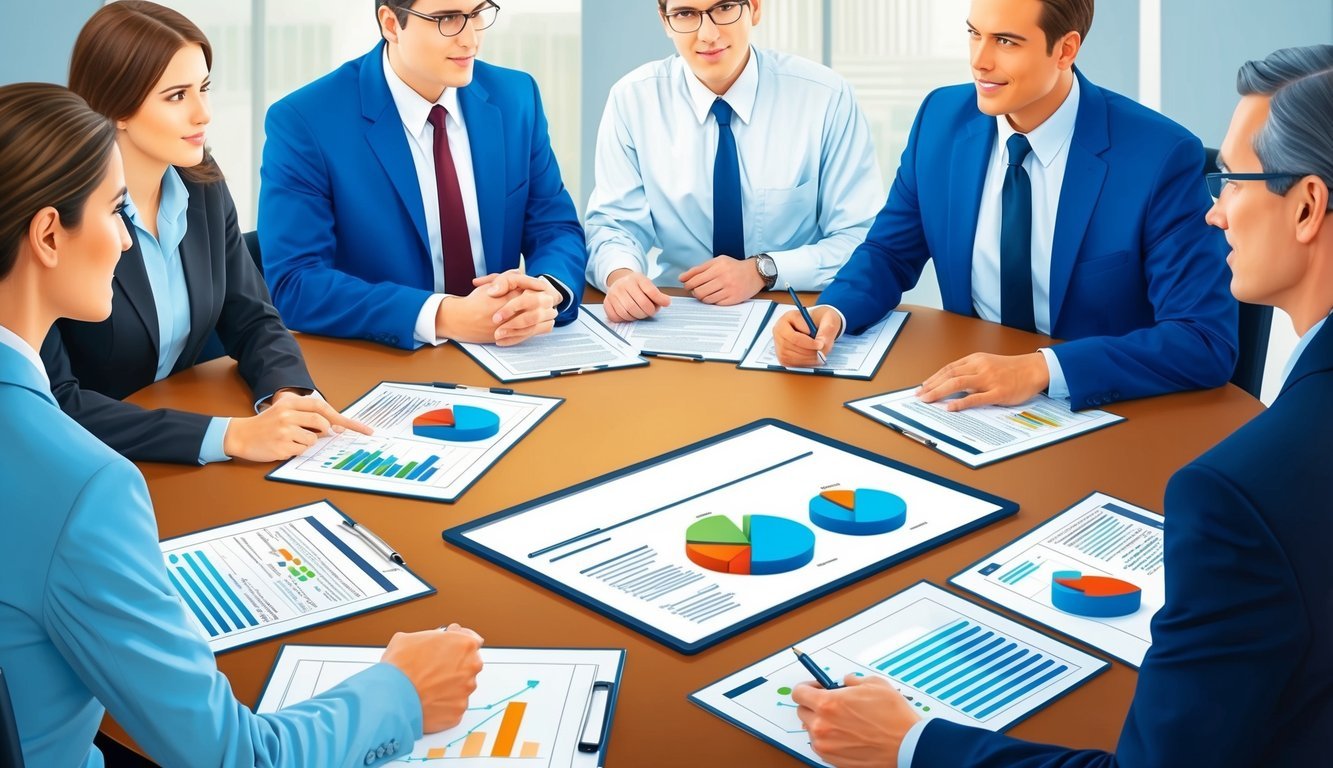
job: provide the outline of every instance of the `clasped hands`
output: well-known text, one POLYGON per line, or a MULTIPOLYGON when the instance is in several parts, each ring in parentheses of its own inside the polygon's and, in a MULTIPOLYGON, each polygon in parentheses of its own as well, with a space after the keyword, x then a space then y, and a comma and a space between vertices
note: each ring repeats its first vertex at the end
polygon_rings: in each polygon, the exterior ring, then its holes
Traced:
POLYGON ((440 303, 436 319, 436 332, 439 337, 463 342, 494 343, 500 346, 513 346, 533 336, 551 332, 564 296, 544 277, 531 276, 516 268, 502 273, 485 275, 473 280, 474 290, 466 296, 450 296, 440 303))
MULTIPOLYGON (((680 279, 683 287, 703 303, 724 306, 734 305, 750 299, 764 289, 764 282, 753 260, 732 258, 724 255, 715 257, 682 273, 680 279)), ((607 278, 608 287, 604 306, 608 319, 614 322, 627 322, 652 317, 659 309, 670 305, 670 296, 664 293, 646 276, 627 268, 614 270, 607 278)))

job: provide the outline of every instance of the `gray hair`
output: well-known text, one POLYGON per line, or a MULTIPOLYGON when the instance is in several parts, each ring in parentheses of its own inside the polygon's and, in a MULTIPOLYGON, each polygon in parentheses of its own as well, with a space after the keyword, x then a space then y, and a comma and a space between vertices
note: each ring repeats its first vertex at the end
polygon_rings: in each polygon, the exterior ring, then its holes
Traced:
POLYGON ((1328 124, 1333 113, 1333 44, 1279 49, 1263 59, 1245 63, 1238 72, 1237 89, 1242 96, 1258 95, 1271 97, 1269 118, 1255 139, 1254 149, 1265 172, 1291 172, 1300 176, 1267 180, 1268 189, 1277 194, 1285 195, 1301 176, 1310 175, 1319 176, 1329 188, 1333 190, 1333 128, 1328 124))

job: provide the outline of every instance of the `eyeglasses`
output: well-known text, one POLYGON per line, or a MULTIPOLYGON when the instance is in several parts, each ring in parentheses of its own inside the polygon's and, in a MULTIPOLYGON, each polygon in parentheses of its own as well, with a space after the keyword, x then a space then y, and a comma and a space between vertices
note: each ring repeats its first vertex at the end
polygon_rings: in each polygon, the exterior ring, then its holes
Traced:
POLYGON ((497 18, 500 9, 498 5, 489 1, 483 5, 467 13, 456 12, 437 15, 429 15, 407 8, 399 9, 407 13, 436 23, 438 31, 442 36, 449 37, 457 36, 462 33, 469 21, 473 23, 474 30, 478 31, 486 29, 493 25, 497 18))
POLYGON ((748 0, 740 0, 733 2, 722 2, 706 10, 683 9, 663 14, 672 30, 678 33, 687 34, 696 32, 702 27, 702 20, 705 15, 717 26, 735 24, 741 17, 744 6, 748 6, 748 0))
POLYGON ((1285 178, 1302 178, 1304 174, 1284 173, 1240 173, 1220 172, 1206 174, 1205 177, 1210 194, 1214 200, 1219 199, 1226 183, 1232 181, 1271 180, 1285 178))

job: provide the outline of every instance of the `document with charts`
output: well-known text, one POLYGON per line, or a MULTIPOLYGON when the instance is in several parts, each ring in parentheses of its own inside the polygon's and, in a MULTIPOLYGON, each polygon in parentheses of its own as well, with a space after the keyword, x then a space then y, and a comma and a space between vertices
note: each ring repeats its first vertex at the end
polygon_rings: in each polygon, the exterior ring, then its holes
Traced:
POLYGON ((606 317, 604 304, 584 305, 584 309, 605 322, 620 336, 647 355, 714 361, 739 362, 754 342, 775 306, 774 302, 767 300, 753 300, 730 306, 710 305, 692 298, 673 296, 669 306, 662 308, 651 318, 621 323, 610 323, 606 317))
POLYGON ((444 532, 446 539, 602 612, 682 652, 693 653, 798 605, 1017 511, 1017 504, 778 421, 765 420, 444 532))
MULTIPOLYGON (((392 762, 413 764, 437 762, 462 768, 592 768, 603 764, 625 651, 616 649, 481 648, 484 666, 461 723, 452 729, 424 735, 392 762), (578 748, 591 716, 601 716, 602 732, 591 734, 592 742, 601 746, 584 752, 578 748)), ((282 648, 255 712, 270 713, 311 698, 379 662, 384 650, 378 647, 287 645, 282 648)))
POLYGON ((603 370, 648 365, 636 349, 590 313, 581 309, 575 321, 545 334, 531 337, 516 345, 504 347, 494 344, 459 343, 460 348, 498 380, 505 382, 587 373, 603 370))
MULTIPOLYGON (((1110 667, 1108 663, 1030 629, 924 581, 811 637, 791 640, 838 683, 849 675, 886 677, 923 719, 941 718, 966 725, 1002 732, 1110 667)), ((764 659, 690 695, 694 703, 812 765, 827 765, 814 754, 791 697, 796 686, 813 680, 787 646, 764 659)))
POLYGON ((1151 619, 1165 601, 1163 516, 1101 493, 1095 493, 950 579, 952 583, 1017 613, 1031 618, 1138 668, 1151 645, 1151 619))
POLYGON ((868 380, 874 377, 910 314, 904 311, 893 311, 885 318, 858 335, 845 334, 838 339, 826 356, 826 363, 818 368, 785 367, 779 363, 774 345, 773 330, 780 318, 788 312, 796 310, 792 306, 779 304, 773 310, 766 325, 738 367, 744 369, 782 371, 868 380))
POLYGON ((1019 406, 981 406, 954 412, 946 410, 945 403, 963 396, 958 395, 930 404, 922 402, 915 394, 917 387, 847 402, 847 407, 887 426, 905 436, 974 468, 1037 449, 1124 421, 1124 417, 1100 410, 1072 411, 1068 399, 1056 399, 1040 394, 1019 406))
POLYGON ((201 632, 215 653, 433 593, 434 589, 401 564, 395 562, 344 523, 348 518, 326 500, 316 503, 160 542, 168 577, 201 632))
POLYGON ((268 479, 446 502, 454 501, 562 401, 558 398, 525 395, 501 388, 484 389, 444 383, 418 384, 385 382, 378 385, 342 413, 371 427, 375 434, 367 436, 350 430, 318 440, 310 449, 271 472, 268 479))

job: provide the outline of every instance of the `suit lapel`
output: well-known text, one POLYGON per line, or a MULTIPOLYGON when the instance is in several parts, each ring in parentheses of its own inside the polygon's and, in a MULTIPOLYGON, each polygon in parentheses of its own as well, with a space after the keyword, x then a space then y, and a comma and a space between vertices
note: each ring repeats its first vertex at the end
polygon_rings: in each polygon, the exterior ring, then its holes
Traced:
POLYGON ((1052 335, 1059 336, 1059 321, 1063 304, 1083 240, 1107 175, 1107 163, 1099 156, 1109 148, 1109 135, 1105 97, 1099 88, 1092 85, 1076 70, 1080 91, 1080 102, 1059 201, 1052 246, 1050 285, 1050 319, 1052 335))
POLYGON ((955 181, 953 198, 958 204, 947 200, 949 228, 947 258, 958 267, 953 271, 956 279, 941 284, 943 303, 954 311, 966 307, 969 314, 974 314, 971 281, 971 268, 981 199, 988 163, 996 133, 995 118, 979 113, 965 124, 955 140, 949 168, 950 179, 955 181))
POLYGON ((504 127, 499 109, 490 103, 486 89, 474 80, 470 85, 459 90, 459 100, 467 130, 479 211, 483 251, 489 273, 502 271, 505 206, 505 146, 504 127))
POLYGON ((421 196, 422 192, 407 142, 402 119, 394 103, 385 78, 383 62, 383 43, 366 56, 360 69, 360 81, 363 115, 371 124, 366 132, 366 141, 388 176, 402 204, 412 220, 425 254, 429 259, 430 246, 421 196))
POLYGON ((155 355, 159 354, 160 344, 159 325, 155 303, 145 267, 136 229, 126 216, 125 225, 133 236, 132 247, 121 256, 114 273, 115 282, 137 314, 144 326, 155 355))
POLYGON ((194 189, 187 208, 187 231, 180 245, 180 252, 190 307, 190 329, 186 345, 177 364, 178 370, 182 364, 192 365, 199 348, 213 329, 211 321, 212 257, 204 200, 194 198, 203 194, 202 189, 194 189))
POLYGON ((1302 352, 1282 386, 1278 396, 1279 399, 1298 380, 1308 375, 1328 370, 1333 370, 1333 320, 1327 321, 1302 352))
POLYGON ((54 407, 59 407, 48 384, 30 361, 16 350, 5 344, 0 344, 0 384, 9 384, 27 389, 37 394, 54 407))

